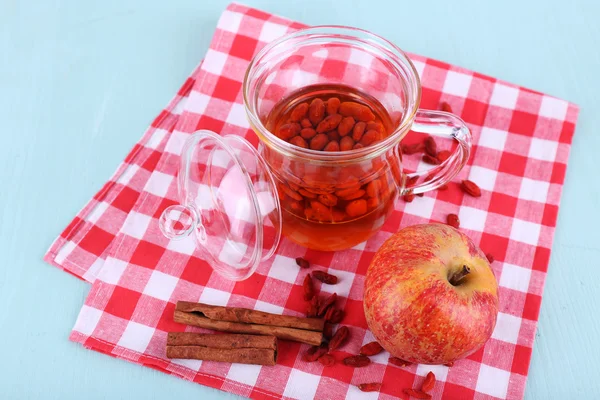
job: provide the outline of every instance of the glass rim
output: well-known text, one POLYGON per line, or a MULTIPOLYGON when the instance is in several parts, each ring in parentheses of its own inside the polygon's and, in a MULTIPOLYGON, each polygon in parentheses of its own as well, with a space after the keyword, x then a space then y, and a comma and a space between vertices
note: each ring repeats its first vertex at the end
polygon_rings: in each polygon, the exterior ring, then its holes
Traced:
POLYGON ((263 143, 284 155, 296 158, 303 158, 325 163, 347 159, 354 161, 375 158, 399 142, 408 130, 418 111, 421 97, 421 85, 418 73, 413 63, 404 51, 388 40, 378 35, 364 29, 340 25, 319 25, 295 31, 282 36, 263 47, 252 59, 245 72, 242 89, 244 108, 251 125, 263 143), (279 138, 267 129, 258 116, 254 105, 249 97, 251 74, 257 62, 271 51, 282 44, 291 39, 304 36, 318 35, 324 37, 343 34, 349 39, 384 50, 385 57, 391 58, 394 63, 405 66, 408 77, 408 91, 412 96, 412 104, 408 104, 401 121, 391 134, 384 139, 370 146, 359 149, 335 152, 326 152, 298 147, 279 138), (353 34, 359 33, 367 37, 363 39, 353 34))

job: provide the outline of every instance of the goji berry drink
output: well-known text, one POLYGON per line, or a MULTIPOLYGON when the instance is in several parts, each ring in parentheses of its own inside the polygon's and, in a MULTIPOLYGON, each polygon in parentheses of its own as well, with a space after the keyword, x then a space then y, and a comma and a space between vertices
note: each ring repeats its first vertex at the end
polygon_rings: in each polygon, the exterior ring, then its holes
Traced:
MULTIPOLYGON (((349 27, 329 26, 310 28, 290 33, 266 45, 250 62, 243 83, 243 101, 249 124, 259 138, 259 152, 269 174, 275 179, 280 203, 282 233, 294 242, 311 249, 331 251, 347 249, 367 240, 381 228, 392 211, 394 202, 400 195, 413 196, 441 186, 454 177, 468 160, 470 149, 470 133, 467 126, 456 116, 440 111, 419 109, 421 88, 417 70, 406 54, 388 41, 365 31, 349 27), (426 170, 411 172, 410 182, 404 172, 400 151, 400 142, 410 130, 458 141, 459 147, 439 159, 427 154, 434 167, 426 170)), ((267 204, 259 187, 255 203, 267 204)))
MULTIPOLYGON (((283 233, 294 242, 310 248, 330 251, 348 248, 367 239, 379 229, 392 209, 397 190, 390 172, 391 167, 384 156, 371 159, 362 164, 358 163, 349 164, 341 162, 336 166, 308 162, 298 163, 283 159, 277 159, 278 155, 266 151, 264 155, 277 181, 283 216, 283 233)), ((383 106, 371 96, 350 87, 339 85, 319 85, 304 88, 281 100, 273 108, 264 122, 266 128, 281 139, 295 146, 326 153, 347 152, 370 147, 391 134, 400 116, 392 119, 383 106)))
POLYGON ((373 144, 387 136, 393 130, 391 119, 383 106, 374 98, 349 87, 337 85, 321 85, 314 87, 308 87, 279 102, 271 112, 266 121, 266 127, 280 138, 300 147, 324 151, 346 151, 366 147, 373 144))

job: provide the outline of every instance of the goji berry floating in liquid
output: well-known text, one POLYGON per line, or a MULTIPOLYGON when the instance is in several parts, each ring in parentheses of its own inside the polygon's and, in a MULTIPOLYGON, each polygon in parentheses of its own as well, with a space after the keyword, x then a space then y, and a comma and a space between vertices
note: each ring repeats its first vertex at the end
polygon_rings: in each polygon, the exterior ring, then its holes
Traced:
POLYGON ((387 137, 393 130, 391 119, 384 107, 374 98, 349 87, 339 85, 335 86, 317 86, 305 88, 280 101, 273 109, 267 118, 265 125, 268 129, 281 139, 291 142, 293 138, 299 135, 308 140, 315 135, 311 132, 329 134, 326 142, 314 149, 322 151, 328 144, 335 141, 339 142, 341 138, 349 135, 355 142, 367 147, 387 137), (367 138, 363 139, 363 134, 367 134, 367 138), (306 131, 301 135, 302 129, 306 131))
MULTIPOLYGON (((309 248, 333 251, 350 247, 367 239, 374 234, 393 209, 393 204, 398 191, 385 155, 369 159, 358 166, 348 163, 338 166, 321 166, 304 161, 297 161, 308 165, 296 166, 295 160, 267 151, 263 154, 275 177, 282 209, 283 225, 283 234, 293 241, 309 248)), ((263 122, 266 128, 280 139, 295 147, 321 153, 325 156, 368 148, 377 144, 393 132, 402 115, 395 115, 393 120, 382 104, 373 97, 349 87, 340 85, 317 85, 301 89, 278 102, 263 122)))

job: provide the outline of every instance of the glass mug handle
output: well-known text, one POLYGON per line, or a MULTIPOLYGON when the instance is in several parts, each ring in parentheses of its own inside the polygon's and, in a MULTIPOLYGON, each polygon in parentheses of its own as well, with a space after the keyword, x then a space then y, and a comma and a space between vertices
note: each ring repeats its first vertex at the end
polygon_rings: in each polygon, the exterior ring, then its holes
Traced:
POLYGON ((462 119, 453 114, 441 111, 427 110, 423 110, 419 109, 413 122, 411 129, 413 131, 454 140, 458 141, 458 146, 448 159, 431 169, 424 171, 407 174, 407 182, 414 181, 418 183, 403 188, 402 195, 410 193, 417 194, 432 190, 444 185, 453 179, 457 175, 467 162, 470 156, 472 137, 469 129, 462 119))

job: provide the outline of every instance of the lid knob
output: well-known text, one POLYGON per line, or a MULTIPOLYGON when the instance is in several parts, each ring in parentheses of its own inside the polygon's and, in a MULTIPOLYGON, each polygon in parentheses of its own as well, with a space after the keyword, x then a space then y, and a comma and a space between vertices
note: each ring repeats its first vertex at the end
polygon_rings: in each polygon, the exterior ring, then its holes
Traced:
POLYGON ((165 209, 161 215, 159 221, 159 227, 164 236, 170 239, 181 239, 190 235, 190 234, 198 224, 199 220, 198 216, 195 210, 189 206, 177 205, 173 205, 165 209))

